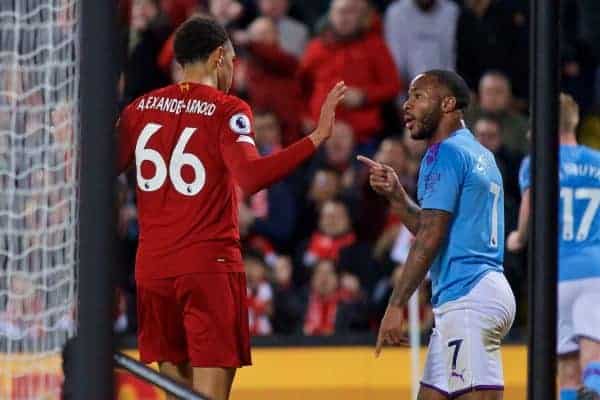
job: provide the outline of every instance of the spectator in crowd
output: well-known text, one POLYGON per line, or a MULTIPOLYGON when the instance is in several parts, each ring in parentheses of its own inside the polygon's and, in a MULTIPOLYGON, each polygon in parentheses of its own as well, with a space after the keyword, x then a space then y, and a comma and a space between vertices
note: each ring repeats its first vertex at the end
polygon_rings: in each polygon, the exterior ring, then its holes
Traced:
POLYGON ((244 256, 244 266, 246 274, 247 284, 247 294, 250 330, 251 335, 268 335, 272 333, 272 328, 270 319, 273 313, 273 292, 271 286, 266 277, 266 266, 260 256, 251 252, 246 252, 244 256))
POLYGON ((483 114, 473 125, 473 131, 478 141, 494 154, 495 159, 503 178, 505 195, 505 206, 507 196, 518 204, 520 197, 520 191, 518 185, 518 174, 521 158, 506 147, 503 142, 503 135, 501 123, 495 117, 483 114))
POLYGON ((594 82, 596 78, 600 47, 593 41, 600 31, 593 23, 594 19, 599 17, 600 8, 591 6, 590 2, 576 0, 565 0, 560 2, 560 14, 561 26, 560 35, 561 71, 561 90, 572 94, 584 113, 588 111, 594 103, 595 87, 589 83, 594 82))
POLYGON ((125 32, 123 42, 126 46, 123 50, 123 87, 123 103, 128 103, 140 95, 169 83, 169 78, 165 72, 159 68, 157 61, 159 53, 170 34, 171 26, 166 16, 162 11, 159 0, 132 0, 130 23, 125 32))
POLYGON ((252 6, 251 2, 247 1, 229 0, 207 0, 208 4, 207 11, 211 15, 223 26, 228 30, 235 31, 233 30, 245 28, 256 16, 255 10, 252 6))
MULTIPOLYGON (((453 70, 455 66, 455 42, 456 30, 459 13, 459 7, 450 0, 395 0, 387 8, 384 20, 385 38, 394 60, 399 76, 403 82, 409 82, 421 72, 432 69, 444 69, 453 70)), ((402 92, 402 98, 407 93, 402 92)))
POLYGON ((528 142, 526 136, 528 129, 528 123, 526 118, 511 109, 512 90, 510 82, 506 75, 498 71, 491 71, 483 75, 479 84, 479 98, 478 104, 470 108, 467 113, 466 118, 469 126, 473 126, 473 124, 481 115, 486 114, 491 115, 499 121, 502 127, 503 133, 503 142, 508 149, 520 155, 528 152, 528 142))
POLYGON ((315 172, 320 169, 327 168, 333 169, 340 174, 342 191, 347 192, 351 192, 355 190, 356 172, 356 164, 354 161, 354 139, 352 127, 343 121, 337 120, 334 126, 332 135, 328 140, 323 147, 313 159, 306 174, 309 177, 313 176, 315 172))
MULTIPOLYGON (((276 247, 280 249, 288 246, 294 231, 296 219, 296 201, 289 180, 282 180, 265 189, 258 192, 251 196, 247 201, 240 205, 240 218, 244 220, 240 225, 244 234, 248 236, 258 235, 263 237, 269 241, 276 247)), ((281 132, 277 118, 272 112, 260 111, 255 114, 255 123, 254 128, 256 145, 261 155, 266 156, 275 152, 281 148, 281 132)))
POLYGON ((182 23, 189 18, 189 17, 200 9, 200 0, 161 0, 161 6, 165 13, 168 17, 174 27, 178 27, 182 23))
POLYGON ((307 193, 304 195, 305 201, 301 202, 295 235, 295 242, 299 242, 308 238, 317 227, 319 217, 319 213, 325 203, 341 196, 341 176, 336 170, 329 168, 320 168, 313 176, 309 184, 307 193))
POLYGON ((281 122, 283 146, 285 146, 299 139, 303 133, 302 122, 302 117, 305 106, 301 86, 296 78, 299 64, 297 57, 283 49, 280 44, 280 33, 272 19, 265 17, 259 17, 244 31, 237 31, 234 36, 235 44, 245 49, 245 74, 238 75, 236 86, 239 88, 243 86, 247 93, 248 100, 256 110, 273 110, 281 122))
MULTIPOLYGON (((202 1, 200 0, 161 0, 158 2, 173 27, 177 27, 195 12, 199 11, 202 1)), ((118 7, 119 19, 122 24, 125 25, 129 24, 133 0, 118 0, 119 5, 118 7)))
MULTIPOLYGON (((44 310, 45 306, 43 293, 30 275, 21 271, 16 271, 9 275, 7 292, 11 294, 7 299, 0 309, 0 337, 5 337, 17 343, 33 339, 41 339, 45 333, 44 328, 44 321, 40 318, 33 318, 44 310)), ((6 352, 13 349, 3 348, 0 344, 0 349, 6 352)))
POLYGON ((280 44, 284 51, 299 58, 303 53, 309 37, 309 30, 306 25, 288 16, 289 6, 289 0, 258 0, 258 5, 259 11, 262 16, 270 18, 276 25, 277 31, 279 32, 280 44))
POLYGON ((308 102, 308 115, 314 122, 317 118, 320 104, 330 88, 340 79, 344 80, 348 88, 343 101, 336 114, 339 119, 347 122, 352 128, 357 142, 363 145, 375 137, 383 127, 381 112, 381 106, 395 98, 401 87, 394 64, 388 49, 380 35, 365 31, 364 26, 364 16, 360 13, 365 7, 365 0, 332 0, 328 18, 329 26, 320 36, 310 42, 301 63, 300 77, 308 102))
POLYGON ((327 260, 322 260, 316 265, 310 282, 310 286, 304 318, 303 331, 305 335, 330 335, 356 329, 365 328, 366 312, 365 302, 360 287, 360 283, 354 276, 346 275, 340 280, 336 271, 334 262, 327 260))
POLYGON ((519 90, 517 97, 522 98, 526 97, 528 85, 528 52, 526 40, 521 40, 523 36, 521 31, 525 28, 525 18, 516 10, 510 7, 504 1, 486 0, 465 0, 463 10, 459 17, 456 35, 457 62, 456 71, 464 78, 471 89, 475 88, 482 77, 488 70, 501 70, 519 90))
POLYGON ((308 240, 300 246, 300 251, 298 263, 300 267, 299 274, 299 280, 303 282, 317 263, 322 260, 332 260, 335 262, 339 259, 340 251, 344 248, 353 245, 356 241, 356 236, 352 229, 352 225, 348 208, 344 202, 336 199, 326 201, 320 210, 319 216, 318 229, 314 231, 308 240))
POLYGON ((272 318, 273 332, 280 334, 293 334, 300 330, 300 324, 303 314, 303 306, 298 292, 292 280, 293 266, 290 258, 286 256, 280 256, 277 259, 273 268, 273 300, 274 314, 272 318))
POLYGON ((307 305, 304 317, 303 332, 307 335, 330 335, 334 333, 337 313, 337 307, 339 302, 338 289, 338 277, 335 268, 335 264, 331 261, 327 260, 323 260, 316 265, 311 279, 307 305))

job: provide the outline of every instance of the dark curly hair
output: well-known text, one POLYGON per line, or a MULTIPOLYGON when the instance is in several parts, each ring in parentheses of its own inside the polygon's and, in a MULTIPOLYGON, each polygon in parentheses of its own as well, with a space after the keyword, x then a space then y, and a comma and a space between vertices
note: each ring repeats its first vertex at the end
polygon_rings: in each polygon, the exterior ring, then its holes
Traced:
POLYGON ((215 49, 224 44, 229 40, 227 33, 223 27, 213 19, 205 16, 193 16, 183 23, 177 30, 175 34, 174 45, 174 51, 177 62, 183 66, 187 64, 199 61, 205 61, 208 57, 215 49))

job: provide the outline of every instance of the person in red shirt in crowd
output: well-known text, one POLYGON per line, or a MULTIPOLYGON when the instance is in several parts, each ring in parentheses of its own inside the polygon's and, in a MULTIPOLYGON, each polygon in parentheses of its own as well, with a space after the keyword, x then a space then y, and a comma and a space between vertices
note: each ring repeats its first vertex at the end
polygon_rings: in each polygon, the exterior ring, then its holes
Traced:
MULTIPOLYGON (((156 0, 155 3, 159 5, 164 11, 166 15, 167 15, 172 26, 177 27, 200 8, 200 0, 156 0)), ((118 6, 120 19, 124 22, 129 21, 132 4, 134 0, 119 0, 119 6, 118 6)))
POLYGON ((308 102, 308 116, 315 121, 319 114, 319 105, 327 95, 328 88, 341 76, 349 87, 337 116, 351 125, 358 143, 364 144, 380 132, 383 127, 381 108, 384 103, 392 101, 400 91, 401 84, 389 51, 380 33, 366 30, 362 12, 365 8, 364 0, 333 0, 329 12, 329 25, 320 36, 310 42, 301 61, 299 76, 308 102))
POLYGON ((335 268, 335 264, 329 260, 323 260, 316 265, 311 280, 309 298, 304 320, 303 331, 305 335, 330 335, 334 333, 338 305, 339 301, 338 286, 338 277, 335 268))
POLYGON ((334 262, 330 260, 322 260, 315 267, 311 280, 304 320, 303 333, 307 335, 332 335, 337 331, 348 330, 362 319, 366 313, 362 307, 364 303, 364 297, 359 281, 354 275, 347 273, 338 274, 334 262))
MULTIPOLYGON (((308 275, 309 271, 320 261, 325 260, 330 260, 337 261, 341 250, 352 245, 356 242, 356 236, 352 229, 350 217, 348 209, 345 203, 339 200, 335 199, 325 202, 319 213, 318 229, 313 233, 306 244, 302 253, 302 258, 300 263, 303 267, 304 271, 297 271, 302 275, 308 275)), ((300 276, 301 281, 306 281, 305 277, 300 276)))
POLYGON ((271 318, 273 313, 273 291, 271 286, 267 279, 266 270, 266 266, 262 258, 258 255, 251 254, 247 254, 244 258, 244 262, 247 279, 247 290, 249 318, 249 327, 251 336, 264 335, 270 335, 272 332, 271 318))
POLYGON ((246 49, 245 57, 246 77, 243 86, 247 93, 249 102, 254 108, 274 111, 281 123, 282 133, 282 143, 285 147, 302 136, 303 128, 301 119, 304 113, 305 105, 301 86, 297 78, 299 62, 296 56, 282 48, 280 41, 280 34, 274 21, 266 17, 259 17, 253 21, 246 31, 238 31, 233 36, 235 44, 246 49))
POLYGON ((143 95, 125 108, 118 123, 119 137, 118 171, 122 173, 135 159, 140 232, 135 272, 138 298, 138 341, 141 360, 146 363, 157 361, 162 372, 217 400, 228 399, 236 368, 251 364, 245 277, 239 238, 236 186, 249 195, 284 177, 314 153, 317 147, 330 136, 335 117, 335 108, 344 96, 345 87, 342 81, 336 84, 324 101, 318 127, 307 137, 268 157, 260 157, 254 144, 252 112, 245 102, 228 94, 232 81, 235 52, 224 28, 212 19, 193 17, 180 26, 176 34, 174 45, 176 59, 183 66, 183 81, 143 95))

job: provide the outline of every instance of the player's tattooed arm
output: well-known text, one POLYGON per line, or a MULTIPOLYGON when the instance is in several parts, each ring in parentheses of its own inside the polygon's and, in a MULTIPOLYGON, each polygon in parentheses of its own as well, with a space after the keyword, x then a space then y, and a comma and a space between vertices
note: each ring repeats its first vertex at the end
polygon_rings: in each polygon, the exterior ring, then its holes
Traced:
POLYGON ((392 200, 391 203, 393 209, 399 216, 402 222, 413 235, 417 235, 419 227, 419 224, 422 212, 421 208, 412 200, 401 186, 398 190, 402 192, 397 195, 397 200, 392 200))
POLYGON ((402 307, 407 303, 410 297, 424 279, 431 264, 437 255, 439 250, 446 238, 452 217, 450 213, 440 210, 425 209, 420 211, 419 222, 415 241, 410 251, 406 262, 402 270, 400 277, 396 283, 390 299, 390 305, 402 307))

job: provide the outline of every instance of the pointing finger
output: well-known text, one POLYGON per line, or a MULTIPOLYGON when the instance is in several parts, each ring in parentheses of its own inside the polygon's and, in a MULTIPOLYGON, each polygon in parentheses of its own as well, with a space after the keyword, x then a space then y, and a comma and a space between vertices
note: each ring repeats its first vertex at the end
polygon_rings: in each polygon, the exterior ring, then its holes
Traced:
POLYGON ((367 157, 361 155, 357 155, 357 160, 363 163, 371 168, 377 169, 381 169, 382 167, 382 165, 374 161, 367 157))

